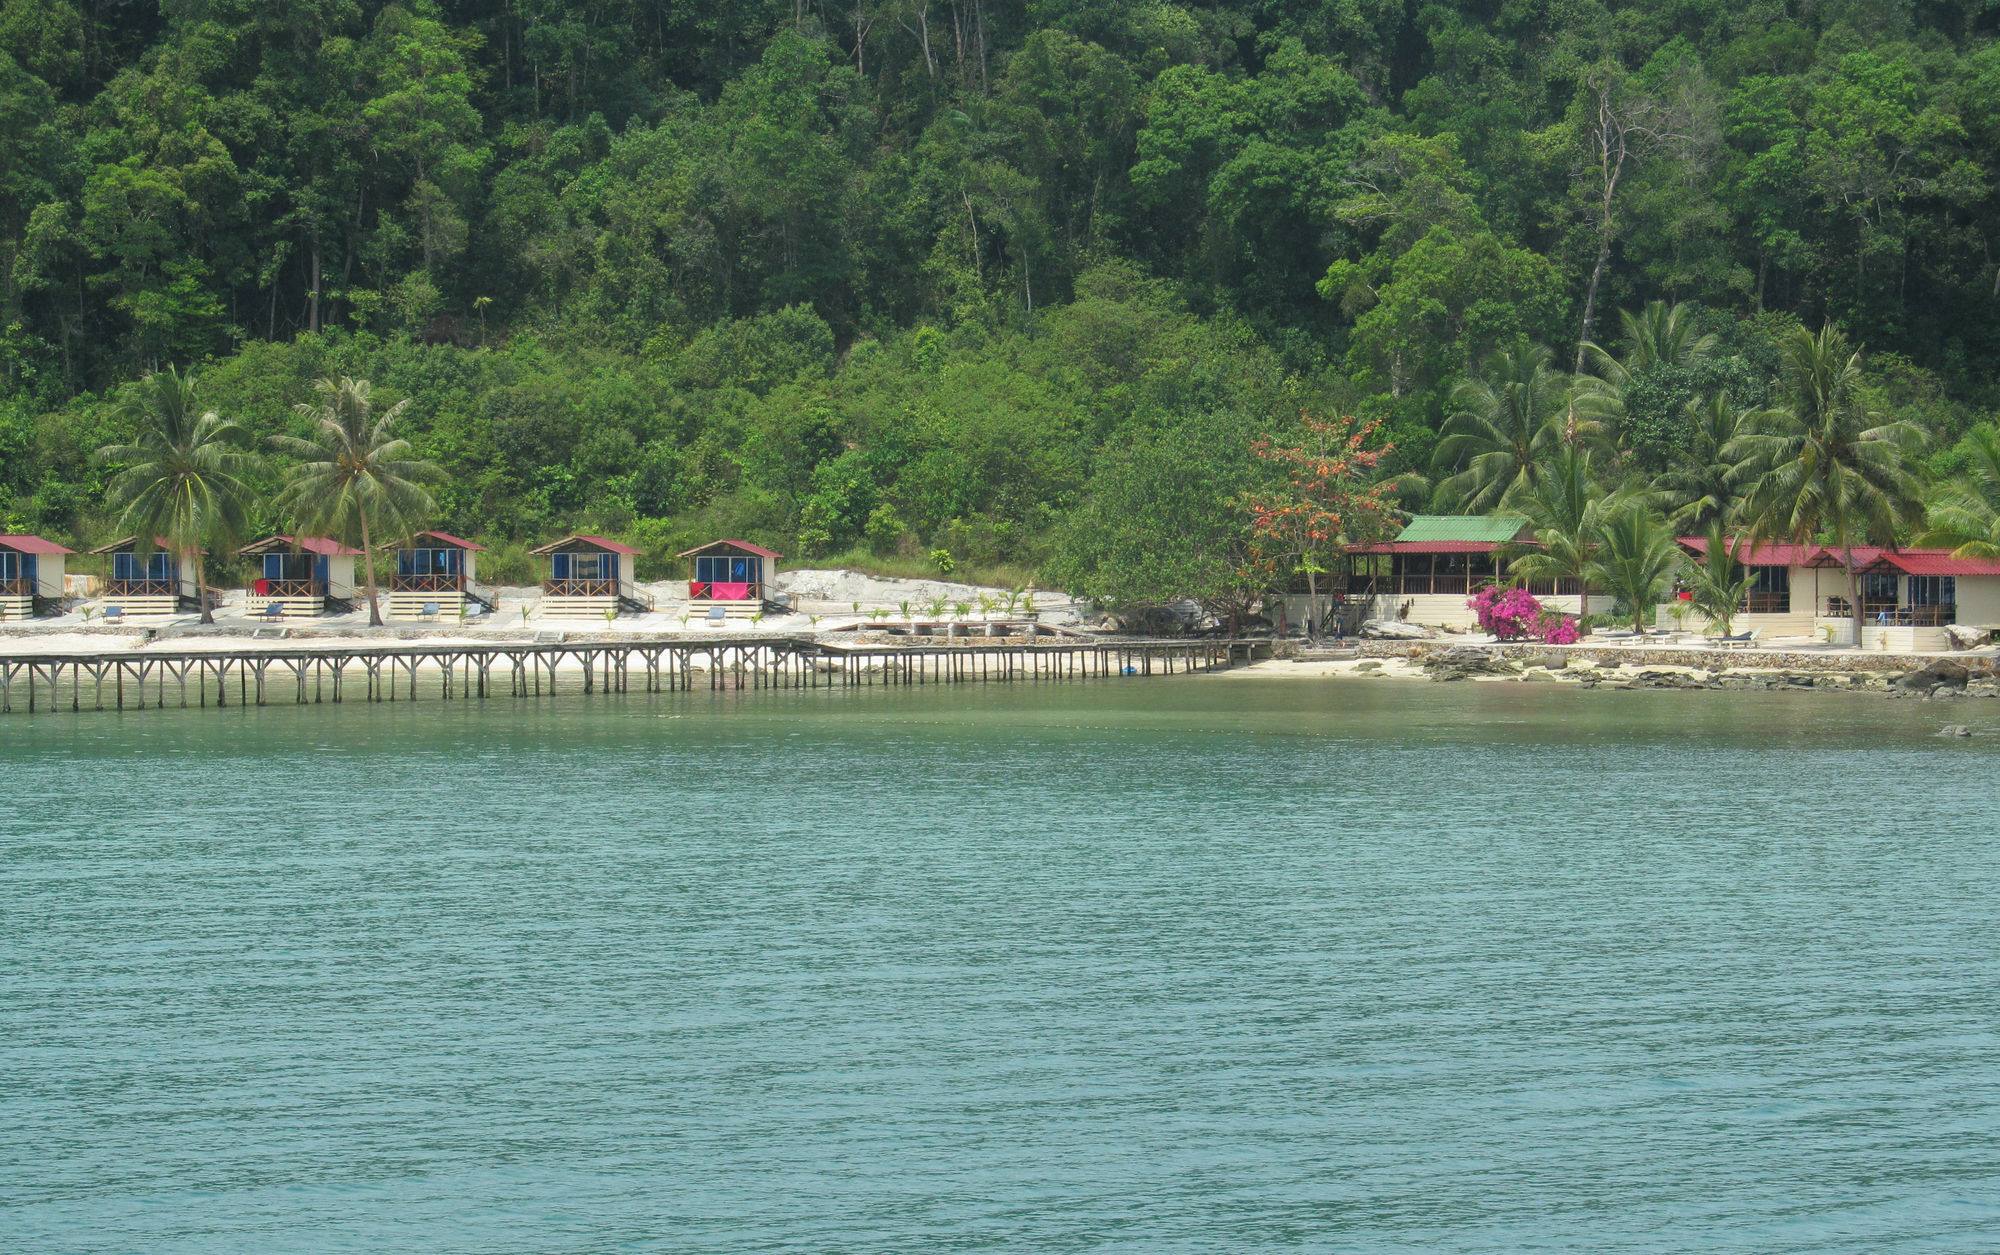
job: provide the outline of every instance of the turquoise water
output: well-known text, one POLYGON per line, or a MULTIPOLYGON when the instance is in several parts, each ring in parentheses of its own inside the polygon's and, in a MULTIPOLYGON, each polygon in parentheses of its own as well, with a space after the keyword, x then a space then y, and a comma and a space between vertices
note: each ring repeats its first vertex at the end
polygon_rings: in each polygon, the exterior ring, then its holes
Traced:
POLYGON ((1842 695, 1630 693, 1363 681, 1277 684, 1222 679, 911 692, 761 693, 5 718, 0 753, 12 809, 0 845, 0 1250, 491 1252, 1377 1251, 1788 1252, 1990 1251, 2000 1245, 1999 736, 1936 740, 1944 721, 1995 731, 2000 710, 1842 695))

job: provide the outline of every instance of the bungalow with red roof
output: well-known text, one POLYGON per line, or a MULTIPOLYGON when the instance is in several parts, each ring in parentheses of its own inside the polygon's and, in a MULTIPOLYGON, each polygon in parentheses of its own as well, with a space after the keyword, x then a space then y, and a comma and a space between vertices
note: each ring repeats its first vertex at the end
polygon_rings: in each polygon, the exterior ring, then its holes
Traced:
POLYGON ((0 621, 12 621, 30 618, 42 610, 59 604, 64 592, 64 559, 72 550, 37 536, 24 534, 0 534, 0 621))
POLYGON ((597 536, 573 535, 530 551, 532 555, 550 558, 550 576, 543 581, 539 612, 542 617, 599 618, 617 614, 622 607, 645 611, 652 608, 651 598, 637 587, 633 563, 643 552, 618 542, 597 536))
MULTIPOLYGON (((1737 631, 1757 629, 1761 638, 1806 637, 1852 645, 1853 619, 1846 562, 1851 555, 1864 622, 1861 646, 1922 652, 1950 648, 1950 628, 2000 628, 2000 560, 1953 558, 1951 549, 1856 546, 1846 553, 1833 546, 1770 543, 1746 546, 1738 554, 1754 576, 1742 615, 1731 623, 1737 631)), ((1689 537, 1679 542, 1697 560, 1704 559, 1709 544, 1703 537, 1689 537)), ((1658 608, 1656 624, 1672 627, 1672 602, 1658 608)))
POLYGON ((259 540, 238 550, 238 556, 251 559, 254 574, 247 591, 246 610, 250 615, 274 618, 312 617, 323 614, 330 607, 341 610, 351 609, 357 596, 355 559, 361 551, 327 538, 277 534, 259 540))
POLYGON ((427 531, 416 534, 397 553, 397 566, 389 586, 387 616, 396 619, 462 618, 471 602, 491 611, 496 607, 491 595, 480 591, 475 582, 477 553, 486 551, 481 545, 440 531, 427 531))
MULTIPOLYGON (((1505 572, 1511 553, 1534 546, 1532 534, 1520 520, 1501 517, 1416 515, 1391 541, 1348 547, 1345 572, 1336 572, 1333 583, 1350 624, 1367 619, 1398 620, 1426 626, 1465 630, 1476 627, 1476 617, 1468 603, 1471 595, 1487 585, 1512 583, 1505 572)), ((1571 615, 1580 611, 1583 591, 1576 580, 1520 582, 1546 606, 1571 615)), ((1302 584, 1294 586, 1284 601, 1293 622, 1298 622, 1306 600, 1302 584)), ((1590 603, 1593 612, 1611 610, 1610 600, 1593 590, 1590 603)))
POLYGON ((680 553, 679 557, 688 560, 688 596, 695 609, 711 612, 720 607, 726 616, 750 616, 762 609, 781 554, 740 539, 723 539, 680 553))
POLYGON ((172 615, 184 609, 198 612, 199 602, 193 550, 174 552, 168 539, 155 537, 150 546, 142 546, 138 536, 127 536, 91 550, 92 554, 110 557, 110 572, 104 583, 100 604, 108 616, 114 612, 121 617, 151 617, 172 615))

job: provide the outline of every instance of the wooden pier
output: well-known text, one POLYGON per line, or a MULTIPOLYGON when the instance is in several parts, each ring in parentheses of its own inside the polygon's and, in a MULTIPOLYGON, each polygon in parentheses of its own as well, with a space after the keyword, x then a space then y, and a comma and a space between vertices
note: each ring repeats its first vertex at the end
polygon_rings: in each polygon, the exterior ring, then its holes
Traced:
POLYGON ((322 703, 349 700, 380 702, 606 693, 752 689, 795 689, 1001 682, 1052 682, 1115 676, 1163 676, 1224 669, 1249 659, 1255 643, 1229 640, 1106 640, 939 645, 829 644, 808 636, 695 640, 683 638, 426 645, 420 642, 274 649, 194 650, 145 649, 86 654, 0 656, 0 713, 322 703))

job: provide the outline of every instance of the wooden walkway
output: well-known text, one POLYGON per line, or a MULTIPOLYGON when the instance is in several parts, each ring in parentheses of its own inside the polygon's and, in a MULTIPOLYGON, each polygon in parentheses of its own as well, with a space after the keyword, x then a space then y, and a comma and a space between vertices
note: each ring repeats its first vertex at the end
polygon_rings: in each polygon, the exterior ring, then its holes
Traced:
POLYGON ((471 699, 602 692, 776 689, 1008 682, 1054 682, 1106 676, 1162 676, 1223 669, 1249 659, 1253 643, 1241 641, 1107 640, 914 646, 824 643, 809 637, 756 638, 425 645, 418 643, 214 651, 135 650, 90 654, 0 656, 0 713, 248 705, 471 699))

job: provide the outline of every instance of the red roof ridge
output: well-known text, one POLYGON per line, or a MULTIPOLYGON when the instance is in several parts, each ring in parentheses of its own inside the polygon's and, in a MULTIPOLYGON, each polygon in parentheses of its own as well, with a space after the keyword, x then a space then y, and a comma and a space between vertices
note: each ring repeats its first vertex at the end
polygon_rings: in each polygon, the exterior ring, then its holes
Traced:
POLYGON ((690 557, 723 545, 732 545, 754 554, 775 560, 782 558, 782 554, 744 540, 732 538, 724 538, 709 542, 678 554, 678 557, 690 557))
POLYGON ((574 542, 582 542, 593 545, 610 552, 630 556, 644 556, 643 551, 603 537, 581 534, 573 534, 550 543, 530 550, 531 555, 542 555, 557 551, 561 546, 574 542))
POLYGON ((0 547, 12 549, 18 552, 45 555, 72 554, 76 551, 32 534, 0 534, 0 547))
POLYGON ((270 548, 274 542, 281 542, 286 546, 325 556, 359 556, 361 551, 325 537, 303 537, 290 534, 271 534, 236 550, 239 555, 270 548))
POLYGON ((452 546, 474 551, 486 551, 485 547, 470 541, 444 532, 433 530, 429 530, 416 533, 413 539, 425 537, 429 537, 441 540, 452 546))

